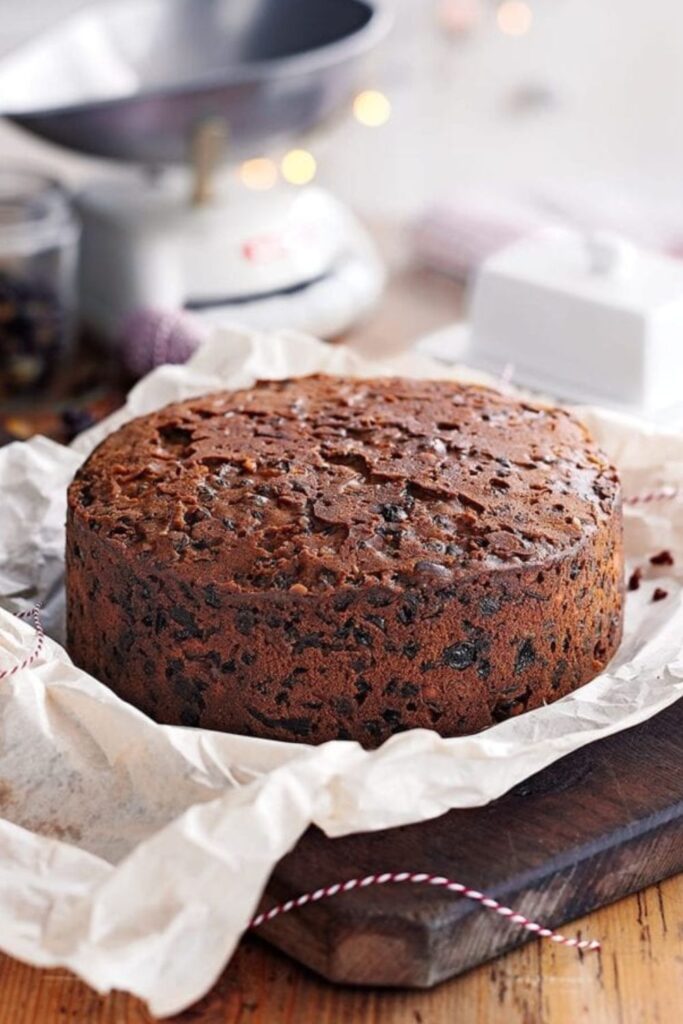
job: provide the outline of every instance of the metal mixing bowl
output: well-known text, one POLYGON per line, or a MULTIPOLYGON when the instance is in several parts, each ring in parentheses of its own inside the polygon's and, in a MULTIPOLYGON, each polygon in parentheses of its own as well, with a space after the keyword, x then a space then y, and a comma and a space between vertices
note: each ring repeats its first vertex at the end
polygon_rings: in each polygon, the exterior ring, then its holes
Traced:
POLYGON ((306 131, 342 107, 358 83, 359 58, 385 33, 389 17, 371 0, 109 0, 86 8, 0 60, 0 113, 39 136, 74 150, 105 157, 154 165, 188 161, 190 137, 201 122, 219 117, 226 125, 231 160, 252 154, 306 131))

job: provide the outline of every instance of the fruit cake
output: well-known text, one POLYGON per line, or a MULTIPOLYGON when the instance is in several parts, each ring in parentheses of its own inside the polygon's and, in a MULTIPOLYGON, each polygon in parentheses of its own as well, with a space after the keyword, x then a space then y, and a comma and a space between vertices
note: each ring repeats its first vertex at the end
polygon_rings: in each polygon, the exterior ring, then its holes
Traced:
POLYGON ((560 697, 598 675, 616 651, 622 632, 623 576, 621 499, 617 474, 580 422, 564 410, 513 399, 489 389, 443 381, 400 379, 360 380, 320 376, 258 383, 249 388, 179 402, 127 423, 101 443, 79 470, 69 490, 67 536, 68 647, 75 662, 157 721, 312 743, 343 737, 373 747, 398 731, 424 726, 450 737, 474 732, 560 697))

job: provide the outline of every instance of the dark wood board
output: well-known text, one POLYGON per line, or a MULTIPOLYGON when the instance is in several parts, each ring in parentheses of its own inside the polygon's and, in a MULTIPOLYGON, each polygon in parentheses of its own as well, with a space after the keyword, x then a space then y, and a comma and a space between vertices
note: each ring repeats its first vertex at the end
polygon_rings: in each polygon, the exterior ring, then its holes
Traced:
MULTIPOLYGON (((570 754, 487 807, 449 812, 432 822, 331 840, 312 828, 277 868, 262 903, 263 908, 319 886, 375 872, 408 870, 441 874, 481 890, 547 926, 558 928, 583 914, 683 870, 683 701, 679 701, 650 721, 570 754)), ((528 941, 530 934, 468 900, 425 885, 393 884, 346 893, 287 914, 259 928, 262 937, 326 978, 341 983, 380 986, 429 987, 528 941)))

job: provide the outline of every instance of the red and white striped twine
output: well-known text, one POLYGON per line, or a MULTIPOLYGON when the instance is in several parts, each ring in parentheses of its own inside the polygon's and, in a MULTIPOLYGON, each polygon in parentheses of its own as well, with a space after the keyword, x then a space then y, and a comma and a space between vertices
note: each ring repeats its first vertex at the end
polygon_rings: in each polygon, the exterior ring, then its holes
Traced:
POLYGON ((659 489, 648 492, 644 492, 633 496, 624 498, 624 504, 635 506, 657 502, 673 500, 679 496, 680 492, 680 487, 676 486, 664 486, 659 489))
POLYGON ((0 680, 8 678, 15 674, 15 673, 28 667, 39 657, 45 641, 45 635, 42 623, 40 617, 41 604, 36 604, 31 609, 16 614, 18 618, 31 618, 33 622, 37 638, 36 642, 31 652, 25 657, 23 661, 17 663, 9 669, 4 670, 0 670, 0 680))
POLYGON ((391 883, 420 883, 444 888, 448 891, 475 901, 526 930, 560 945, 585 951, 594 951, 600 949, 600 943, 596 940, 581 939, 568 937, 537 923, 479 891, 442 876, 421 872, 402 871, 368 875, 362 878, 353 878, 345 882, 335 883, 286 901, 256 915, 250 923, 249 928, 255 929, 283 914, 317 901, 360 888, 391 883))

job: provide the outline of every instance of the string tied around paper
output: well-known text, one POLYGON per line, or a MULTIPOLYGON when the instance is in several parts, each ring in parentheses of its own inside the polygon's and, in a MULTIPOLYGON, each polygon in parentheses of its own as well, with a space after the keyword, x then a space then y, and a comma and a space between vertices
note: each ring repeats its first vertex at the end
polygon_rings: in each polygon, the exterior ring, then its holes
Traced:
POLYGON ((664 485, 661 487, 648 492, 643 492, 623 499, 623 504, 631 506, 637 506, 660 502, 670 501, 678 498, 681 492, 681 488, 676 485, 664 485))
POLYGON ((250 931, 272 921, 277 917, 315 902, 359 889, 364 889, 371 886, 400 883, 424 884, 443 888, 449 892, 477 902, 481 906, 508 920, 519 927, 559 945, 587 952, 600 950, 600 941, 570 937, 546 927, 479 891, 444 876, 421 872, 400 871, 374 874, 328 885, 278 904, 256 915, 248 925, 250 931))
POLYGON ((0 681, 10 677, 19 671, 28 668, 39 656, 45 643, 45 634, 40 615, 41 603, 37 603, 32 608, 22 612, 17 613, 17 618, 24 618, 32 620, 36 634, 36 641, 32 649, 21 662, 18 662, 9 669, 0 670, 0 681))

